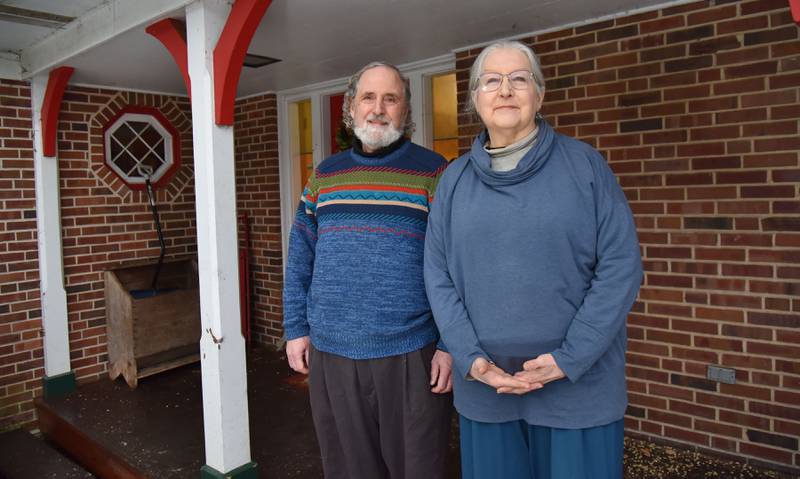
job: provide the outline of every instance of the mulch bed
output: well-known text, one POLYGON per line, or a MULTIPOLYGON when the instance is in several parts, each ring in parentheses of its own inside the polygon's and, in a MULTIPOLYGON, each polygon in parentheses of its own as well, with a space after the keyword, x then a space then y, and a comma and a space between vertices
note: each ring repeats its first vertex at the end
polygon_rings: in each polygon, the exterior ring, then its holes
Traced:
POLYGON ((694 451, 657 444, 644 440, 625 437, 625 479, 785 479, 798 478, 798 476, 785 474, 775 471, 757 468, 741 462, 724 460, 694 451))

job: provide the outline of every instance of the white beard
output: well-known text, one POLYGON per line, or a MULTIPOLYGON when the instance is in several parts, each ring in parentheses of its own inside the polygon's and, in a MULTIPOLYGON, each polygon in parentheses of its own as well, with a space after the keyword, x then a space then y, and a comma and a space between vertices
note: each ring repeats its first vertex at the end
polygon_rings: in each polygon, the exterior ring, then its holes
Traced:
POLYGON ((362 124, 354 127, 354 133, 361 142, 365 146, 372 150, 377 150, 388 146, 395 142, 403 135, 402 131, 394 127, 390 118, 381 116, 369 115, 362 124), (384 121, 388 123, 383 126, 371 124, 368 121, 384 121))

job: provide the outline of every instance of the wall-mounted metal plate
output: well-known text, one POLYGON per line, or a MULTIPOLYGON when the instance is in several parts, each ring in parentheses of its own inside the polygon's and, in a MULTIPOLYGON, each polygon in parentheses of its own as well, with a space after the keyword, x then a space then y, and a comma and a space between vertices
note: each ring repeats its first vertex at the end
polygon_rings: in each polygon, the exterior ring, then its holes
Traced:
POLYGON ((730 384, 735 384, 736 380, 735 369, 731 368, 728 368, 716 365, 709 365, 707 372, 707 379, 723 383, 730 384))

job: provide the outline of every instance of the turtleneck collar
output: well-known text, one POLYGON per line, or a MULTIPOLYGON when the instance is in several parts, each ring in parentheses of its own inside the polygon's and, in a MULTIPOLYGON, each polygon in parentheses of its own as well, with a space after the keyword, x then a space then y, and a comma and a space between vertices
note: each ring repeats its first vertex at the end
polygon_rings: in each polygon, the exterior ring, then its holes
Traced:
POLYGON ((517 141, 509 145, 501 147, 493 147, 489 146, 490 141, 487 141, 484 145, 485 150, 493 157, 499 157, 511 155, 532 145, 536 139, 539 131, 538 124, 529 134, 517 141))
MULTIPOLYGON (((550 150, 553 145, 555 133, 546 121, 540 120, 536 131, 531 133, 535 136, 529 149, 522 157, 516 167, 509 171, 493 171, 492 166, 492 154, 484 148, 488 141, 488 133, 484 130, 474 141, 470 152, 469 159, 482 181, 488 185, 497 187, 515 184, 525 180, 536 174, 544 165, 550 157, 550 150)), ((518 142, 504 148, 510 148, 518 146, 518 142)), ((526 144, 520 147, 525 148, 526 144)))
POLYGON ((364 151, 362 142, 357 137, 353 136, 353 151, 363 158, 381 158, 393 152, 401 147, 407 140, 406 136, 401 136, 398 140, 387 146, 370 153, 364 151))
POLYGON ((484 148, 491 157, 491 166, 493 171, 508 171, 513 170, 524 156, 533 146, 537 139, 538 131, 537 125, 529 134, 517 141, 509 145, 502 147, 490 148, 488 143, 484 145, 484 148))
POLYGON ((373 166, 384 165, 401 156, 407 151, 408 147, 411 143, 406 137, 402 137, 388 146, 371 153, 364 152, 361 142, 355 137, 353 145, 350 151, 351 158, 357 163, 368 166, 373 166))

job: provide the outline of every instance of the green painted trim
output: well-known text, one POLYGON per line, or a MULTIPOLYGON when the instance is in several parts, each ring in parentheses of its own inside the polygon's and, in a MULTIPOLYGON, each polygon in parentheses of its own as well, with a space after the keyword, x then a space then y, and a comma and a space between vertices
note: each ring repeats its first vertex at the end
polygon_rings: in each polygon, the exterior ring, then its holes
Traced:
POLYGON ((201 469, 201 479, 258 479, 257 463, 253 462, 249 462, 227 473, 221 473, 215 469, 205 464, 201 469))
POLYGON ((69 372, 50 377, 46 376, 42 377, 43 389, 43 397, 48 398, 63 396, 76 390, 76 379, 73 371, 69 371, 69 372))

